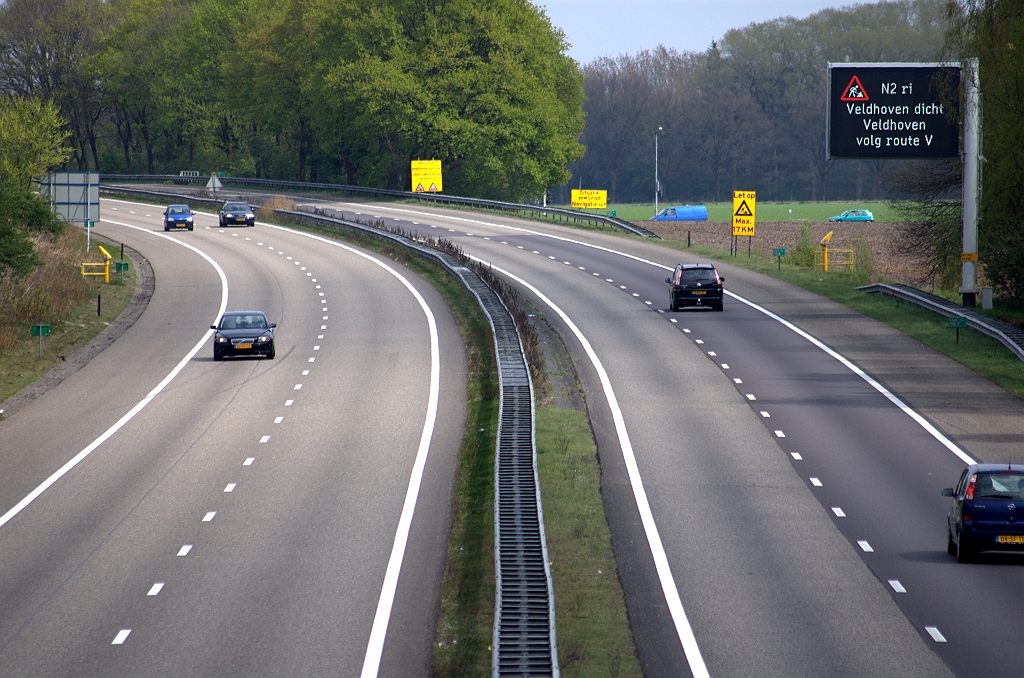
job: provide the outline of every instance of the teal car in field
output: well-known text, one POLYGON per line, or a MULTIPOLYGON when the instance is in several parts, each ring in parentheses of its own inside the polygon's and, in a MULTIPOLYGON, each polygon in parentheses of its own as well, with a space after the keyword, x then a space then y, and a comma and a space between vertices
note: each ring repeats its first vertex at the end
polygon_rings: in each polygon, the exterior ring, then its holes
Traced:
POLYGON ((865 222, 863 221, 873 222, 874 218, 871 212, 867 210, 848 210, 839 215, 829 218, 828 222, 865 222))

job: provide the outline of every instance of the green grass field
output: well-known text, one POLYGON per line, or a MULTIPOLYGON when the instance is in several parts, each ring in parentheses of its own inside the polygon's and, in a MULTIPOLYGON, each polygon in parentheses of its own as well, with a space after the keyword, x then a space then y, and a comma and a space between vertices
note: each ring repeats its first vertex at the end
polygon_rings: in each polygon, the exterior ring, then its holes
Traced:
MULTIPOLYGON (((888 222, 897 220, 893 211, 886 202, 854 201, 836 202, 757 202, 756 216, 759 221, 794 221, 805 220, 815 222, 822 222, 849 209, 866 209, 872 212, 877 222, 888 222)), ((610 205, 607 210, 616 210, 617 217, 630 221, 642 221, 650 218, 655 213, 654 204, 628 204, 610 205)), ((729 221, 731 217, 732 202, 724 203, 694 203, 707 205, 710 221, 729 221)), ((660 209, 679 203, 659 203, 660 209)), ((604 214, 605 210, 585 210, 604 214)))

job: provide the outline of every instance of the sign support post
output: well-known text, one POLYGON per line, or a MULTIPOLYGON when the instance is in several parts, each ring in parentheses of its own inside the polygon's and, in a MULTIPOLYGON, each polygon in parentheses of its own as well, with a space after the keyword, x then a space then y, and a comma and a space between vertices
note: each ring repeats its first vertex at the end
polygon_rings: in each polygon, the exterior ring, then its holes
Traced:
POLYGON ((979 107, 978 59, 971 59, 966 68, 965 93, 963 167, 963 192, 962 201, 963 229, 962 282, 959 292, 962 298, 962 305, 966 307, 975 307, 977 297, 978 227, 978 208, 980 189, 980 153, 981 119, 979 107))

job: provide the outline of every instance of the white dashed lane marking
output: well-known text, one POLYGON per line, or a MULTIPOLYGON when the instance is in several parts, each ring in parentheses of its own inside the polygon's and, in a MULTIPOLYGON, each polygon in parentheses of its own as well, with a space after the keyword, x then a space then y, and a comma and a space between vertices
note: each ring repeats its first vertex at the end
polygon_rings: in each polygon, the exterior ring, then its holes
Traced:
POLYGON ((315 357, 310 357, 308 360, 309 363, 311 363, 315 362, 315 357))
POLYGON ((874 549, 870 545, 868 541, 864 540, 860 540, 857 542, 864 552, 869 553, 874 552, 874 549))
POLYGON ((786 437, 783 431, 779 430, 775 430, 774 432, 777 437, 780 438, 784 438, 786 437))
POLYGON ((236 488, 237 484, 235 483, 230 483, 225 486, 223 492, 227 493, 231 493, 236 488))
POLYGON ((253 457, 247 457, 243 463, 243 466, 251 466, 255 460, 255 458, 253 457))
POLYGON ((211 522, 216 514, 216 511, 210 511, 205 514, 202 520, 204 522, 211 522))
POLYGON ((743 383, 741 379, 737 378, 733 378, 734 383, 737 384, 741 384, 743 383))
POLYGON ((301 390, 302 386, 302 384, 301 383, 294 385, 294 390, 301 390))
POLYGON ((717 356, 716 352, 712 351, 710 351, 709 350, 708 355, 712 357, 716 357, 717 356))
POLYGON ((837 517, 846 517, 846 515, 844 511, 839 507, 831 507, 831 509, 836 516, 837 517))
POLYGON ((302 375, 303 376, 308 376, 310 372, 309 370, 305 370, 301 373, 302 375))
POLYGON ((819 478, 815 477, 810 477, 809 479, 812 485, 816 487, 821 487, 822 483, 819 478))
POLYGON ((936 626, 925 626, 925 629, 929 634, 935 642, 944 643, 948 641, 946 639, 936 626))
POLYGON ((285 401, 285 406, 288 407, 292 406, 295 400, 289 399, 285 401))
POLYGON ((721 366, 722 368, 727 370, 731 368, 730 367, 728 364, 724 363, 722 363, 721 366))
POLYGON ((147 593, 147 596, 155 596, 159 594, 162 589, 165 585, 165 582, 155 582, 152 586, 147 593))
POLYGON ((279 416, 274 419, 274 424, 280 424, 283 420, 283 416, 279 416))
POLYGON ((262 436, 259 442, 262 444, 266 443, 269 441, 270 437, 269 435, 264 435, 266 436, 262 436))
POLYGON ((905 593, 907 592, 905 588, 898 579, 891 579, 887 581, 889 584, 896 593, 905 593))
POLYGON ((131 629, 121 629, 114 638, 112 642, 113 645, 118 645, 123 644, 131 632, 131 629))
POLYGON ((698 344, 703 344, 704 342, 704 341, 699 339, 695 339, 695 343, 698 344))
POLYGON ((750 401, 756 401, 756 397, 752 394, 745 394, 747 399, 750 401))
POLYGON ((770 418, 770 414, 766 411, 760 411, 760 415, 764 418, 770 418))
POLYGON ((176 555, 179 557, 183 557, 187 555, 191 551, 193 544, 184 544, 179 550, 176 555))
POLYGON ((801 460, 803 459, 801 454, 796 452, 792 452, 791 455, 794 460, 801 460))

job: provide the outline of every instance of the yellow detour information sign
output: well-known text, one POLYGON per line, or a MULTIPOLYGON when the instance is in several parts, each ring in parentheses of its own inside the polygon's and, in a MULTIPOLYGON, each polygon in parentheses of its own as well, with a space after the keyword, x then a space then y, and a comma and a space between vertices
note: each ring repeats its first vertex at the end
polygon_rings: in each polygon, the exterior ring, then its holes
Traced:
POLYGON ((756 191, 733 191, 732 225, 732 236, 755 236, 756 211, 756 191))
POLYGON ((607 208, 607 190, 585 190, 571 189, 571 207, 578 209, 590 208, 603 209, 607 208))
POLYGON ((413 192, 443 192, 441 160, 411 160, 411 166, 412 188, 413 192))

